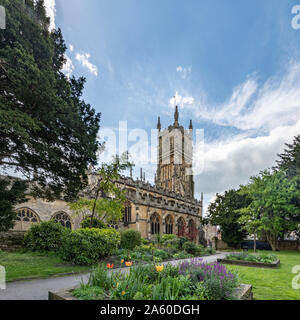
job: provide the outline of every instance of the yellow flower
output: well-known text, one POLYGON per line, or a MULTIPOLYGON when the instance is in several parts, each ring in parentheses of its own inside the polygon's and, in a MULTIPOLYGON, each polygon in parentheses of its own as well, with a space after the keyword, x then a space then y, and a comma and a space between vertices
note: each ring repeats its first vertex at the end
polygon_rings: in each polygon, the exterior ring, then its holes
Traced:
POLYGON ((125 261, 125 265, 128 267, 131 267, 133 264, 133 262, 128 262, 130 261, 126 262, 125 261))
POLYGON ((122 265, 124 263, 124 259, 122 259, 121 262, 122 265))
POLYGON ((126 293, 125 291, 122 291, 121 295, 122 294, 123 297, 126 293))
POLYGON ((156 266, 156 271, 158 272, 162 272, 164 268, 164 265, 160 265, 162 266, 156 266))

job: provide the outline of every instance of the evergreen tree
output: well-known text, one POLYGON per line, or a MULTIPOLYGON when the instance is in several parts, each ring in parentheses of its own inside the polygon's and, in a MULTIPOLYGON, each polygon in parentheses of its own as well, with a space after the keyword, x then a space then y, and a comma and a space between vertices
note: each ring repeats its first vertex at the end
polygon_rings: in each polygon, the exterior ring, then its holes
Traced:
POLYGON ((279 155, 280 159, 280 160, 277 161, 278 167, 286 172, 288 176, 292 178, 298 176, 296 177, 300 178, 300 135, 299 135, 294 138, 294 140, 292 144, 286 144, 286 148, 283 153, 279 155))
POLYGON ((18 180, 16 181, 11 181, 8 179, 2 179, 0 182, 0 232, 5 232, 13 228, 15 223, 16 217, 16 213, 13 206, 19 203, 26 202, 24 195, 24 191, 25 193, 27 187, 26 182, 18 180))
POLYGON ((240 216, 236 211, 237 210, 249 206, 250 201, 246 196, 239 194, 239 191, 235 190, 228 190, 223 195, 217 194, 216 200, 209 205, 208 210, 208 214, 207 221, 213 225, 218 225, 222 234, 222 240, 226 243, 231 247, 237 247, 240 243, 247 235, 243 225, 239 220, 240 216))
POLYGON ((87 185, 86 171, 89 166, 96 164, 96 155, 99 144, 96 139, 99 128, 100 117, 91 106, 82 100, 82 95, 85 79, 67 78, 61 71, 63 66, 66 61, 64 55, 66 48, 60 29, 49 32, 49 18, 45 15, 44 1, 20 0, 0 0, 0 5, 5 6, 7 21, 5 30, 0 30, 0 170, 5 173, 13 168, 34 184, 32 191, 35 196, 42 197, 52 200, 62 196, 67 200, 76 198, 79 191, 87 185))

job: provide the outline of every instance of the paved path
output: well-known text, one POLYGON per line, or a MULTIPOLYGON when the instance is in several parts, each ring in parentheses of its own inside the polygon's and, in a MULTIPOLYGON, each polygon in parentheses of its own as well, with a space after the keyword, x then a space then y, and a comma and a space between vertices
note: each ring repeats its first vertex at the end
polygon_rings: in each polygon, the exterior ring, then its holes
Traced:
MULTIPOLYGON (((48 300, 48 291, 59 291, 66 288, 71 288, 77 285, 81 282, 87 282, 90 274, 70 275, 72 276, 57 277, 45 279, 40 279, 24 281, 19 281, 7 283, 6 290, 0 290, 0 300, 48 300)), ((221 253, 210 256, 202 257, 203 261, 208 263, 215 262, 219 258, 223 258, 229 253, 221 253)), ((188 261, 192 259, 182 260, 172 261, 164 263, 165 264, 169 263, 173 265, 177 265, 184 261, 188 261)), ((128 268, 124 268, 122 269, 117 269, 114 271, 120 270, 123 272, 128 271, 128 268)))

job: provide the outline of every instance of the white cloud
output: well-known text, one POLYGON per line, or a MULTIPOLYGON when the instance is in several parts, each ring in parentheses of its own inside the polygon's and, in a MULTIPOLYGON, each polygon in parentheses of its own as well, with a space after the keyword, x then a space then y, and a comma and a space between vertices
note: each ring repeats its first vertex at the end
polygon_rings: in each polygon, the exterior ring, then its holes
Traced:
POLYGON ((170 99, 169 104, 172 109, 175 105, 182 107, 183 108, 187 105, 193 105, 195 101, 195 99, 191 96, 186 96, 184 97, 179 94, 176 92, 175 96, 170 99))
POLYGON ((241 130, 262 129, 268 131, 281 125, 286 125, 293 124, 300 116, 300 63, 292 63, 288 66, 285 75, 276 76, 269 79, 260 87, 258 81, 253 77, 248 78, 245 82, 238 86, 234 89, 232 95, 228 101, 222 105, 218 106, 201 105, 199 104, 193 110, 196 116, 201 117, 223 126, 233 126, 241 130))
POLYGON ((186 68, 181 66, 178 66, 176 69, 177 72, 180 73, 182 78, 184 79, 192 72, 192 68, 190 67, 186 68))
MULTIPOLYGON (((285 143, 291 143, 295 135, 300 135, 300 63, 290 63, 285 73, 271 78, 260 86, 255 76, 250 77, 243 83, 234 89, 230 99, 221 105, 217 106, 197 101, 192 105, 187 104, 185 108, 190 108, 194 116, 225 127, 237 127, 241 133, 227 137, 205 144, 205 151, 195 155, 195 160, 204 158, 204 171, 195 176, 196 184, 196 193, 204 192, 207 200, 212 199, 217 192, 221 193, 231 188, 238 188, 240 184, 248 183, 250 176, 258 174, 262 170, 275 166, 278 159, 278 154, 282 153, 285 147, 285 143)), ((197 174, 197 166, 194 170, 197 174)))
POLYGON ((63 67, 62 72, 69 78, 70 78, 75 68, 71 59, 69 56, 65 55, 66 60, 67 60, 63 67))
POLYGON ((74 50, 74 46, 71 44, 70 43, 69 49, 72 53, 74 50))
POLYGON ((56 4, 55 0, 44 0, 45 5, 46 9, 47 16, 50 17, 50 26, 49 28, 50 30, 55 29, 55 24, 56 8, 56 4))
POLYGON ((196 177, 199 190, 196 192, 203 191, 209 194, 213 194, 222 192, 231 188, 237 188, 240 184, 244 184, 248 182, 250 176, 258 174, 261 170, 272 167, 276 164, 274 160, 278 159, 277 155, 283 151, 285 142, 291 142, 294 136, 300 133, 300 120, 292 126, 282 126, 272 130, 268 135, 254 138, 247 138, 230 142, 220 142, 206 145, 204 153, 195 155, 196 159, 204 156, 204 172, 196 177))
POLYGON ((92 64, 89 60, 91 56, 89 53, 77 53, 76 56, 76 60, 84 67, 88 69, 90 73, 95 74, 93 75, 98 76, 98 70, 97 66, 92 64))

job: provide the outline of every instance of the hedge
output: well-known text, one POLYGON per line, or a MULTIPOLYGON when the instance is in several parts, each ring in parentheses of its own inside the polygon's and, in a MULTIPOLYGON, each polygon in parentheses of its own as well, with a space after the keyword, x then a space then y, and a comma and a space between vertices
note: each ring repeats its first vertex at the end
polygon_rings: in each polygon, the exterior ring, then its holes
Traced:
POLYGON ((57 251, 61 247, 63 239, 65 236, 71 233, 70 229, 65 228, 60 224, 53 220, 49 220, 51 221, 43 222, 36 224, 32 225, 29 230, 25 233, 24 240, 24 245, 29 249, 33 251, 41 251, 39 252, 48 251, 57 251))
POLYGON ((73 231, 68 235, 64 237, 62 245, 59 251, 60 256, 63 260, 72 262, 79 265, 90 265, 98 261, 102 258, 108 256, 113 255, 118 247, 120 243, 120 233, 115 230, 111 228, 107 229, 100 229, 94 228, 90 229, 86 228, 73 231))

